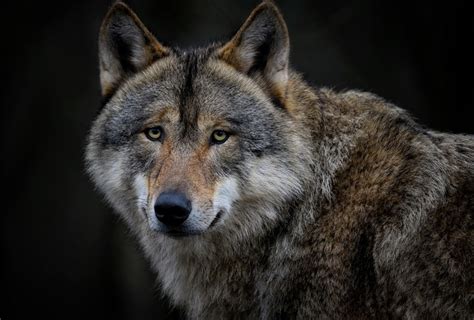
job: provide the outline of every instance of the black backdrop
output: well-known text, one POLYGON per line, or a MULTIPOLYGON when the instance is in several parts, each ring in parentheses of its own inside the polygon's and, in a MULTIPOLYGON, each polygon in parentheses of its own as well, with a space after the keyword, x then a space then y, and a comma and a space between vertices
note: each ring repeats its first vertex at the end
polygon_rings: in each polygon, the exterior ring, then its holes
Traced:
MULTIPOLYGON (((85 175, 82 158, 86 134, 99 106, 100 97, 97 61, 97 34, 101 20, 111 1, 82 0, 55 3, 12 1, 2 4, 1 32, 2 76, 1 96, 2 132, 2 186, 1 241, 0 316, 2 320, 38 317, 73 319, 112 317, 116 319, 176 319, 178 312, 169 309, 154 283, 154 277, 126 229, 96 193, 85 175)), ((357 88, 374 92, 407 109, 424 124, 438 130, 454 132, 474 133, 470 61, 472 57, 472 14, 465 1, 433 2, 394 2, 371 0, 347 1, 284 1, 277 1, 284 13, 290 31, 292 46, 292 64, 314 85, 329 86, 338 89, 357 88)), ((191 46, 226 37, 238 28, 257 1, 215 0, 188 1, 130 0, 129 4, 160 40, 180 46, 191 46)))

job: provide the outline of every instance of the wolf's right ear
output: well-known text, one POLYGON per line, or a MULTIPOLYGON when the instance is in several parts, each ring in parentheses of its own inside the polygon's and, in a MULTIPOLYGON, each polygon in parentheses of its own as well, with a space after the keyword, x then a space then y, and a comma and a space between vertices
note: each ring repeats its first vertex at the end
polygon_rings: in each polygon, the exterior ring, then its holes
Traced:
POLYGON ((104 19, 100 31, 99 44, 100 79, 103 97, 112 95, 120 83, 129 76, 144 69, 158 59, 168 55, 169 50, 160 44, 152 34, 147 29, 132 10, 125 4, 121 2, 116 2, 111 8, 104 19))

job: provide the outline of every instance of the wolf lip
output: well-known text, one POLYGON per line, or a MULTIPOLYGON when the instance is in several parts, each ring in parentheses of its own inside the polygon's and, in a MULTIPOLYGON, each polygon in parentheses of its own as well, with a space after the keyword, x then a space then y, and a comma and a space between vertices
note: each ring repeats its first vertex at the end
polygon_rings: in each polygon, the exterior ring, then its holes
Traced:
POLYGON ((166 235, 173 238, 181 238, 198 235, 201 233, 197 232, 189 232, 174 230, 170 230, 165 232, 166 235))
POLYGON ((218 221, 219 221, 223 214, 223 212, 221 209, 216 215, 215 217, 209 226, 209 228, 211 228, 215 226, 218 221))

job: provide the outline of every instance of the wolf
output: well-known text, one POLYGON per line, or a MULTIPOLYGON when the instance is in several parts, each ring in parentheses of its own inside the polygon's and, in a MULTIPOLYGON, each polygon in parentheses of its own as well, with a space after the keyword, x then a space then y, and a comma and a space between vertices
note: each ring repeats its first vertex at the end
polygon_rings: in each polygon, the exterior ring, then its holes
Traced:
POLYGON ((403 110, 370 93, 355 91, 336 92, 331 89, 310 87, 298 73, 289 67, 289 34, 281 13, 273 2, 265 1, 256 7, 239 30, 229 41, 187 50, 165 46, 156 39, 127 5, 119 1, 113 5, 102 23, 99 38, 100 79, 104 104, 91 128, 85 155, 86 166, 91 179, 135 235, 158 278, 159 285, 175 306, 182 309, 189 319, 472 319, 474 315, 474 136, 438 133, 419 125, 403 110))

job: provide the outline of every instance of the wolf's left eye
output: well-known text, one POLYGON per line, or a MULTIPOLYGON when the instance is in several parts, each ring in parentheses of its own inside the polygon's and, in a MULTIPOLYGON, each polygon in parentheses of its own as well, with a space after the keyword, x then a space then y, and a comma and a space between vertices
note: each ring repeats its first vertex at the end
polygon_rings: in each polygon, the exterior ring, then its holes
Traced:
POLYGON ((162 128, 158 126, 159 127, 155 127, 149 128, 145 130, 145 134, 149 140, 154 141, 159 141, 162 136, 162 128))
POLYGON ((212 133, 211 137, 211 141, 216 144, 221 144, 223 143, 228 139, 229 135, 226 131, 222 130, 216 130, 212 133))

